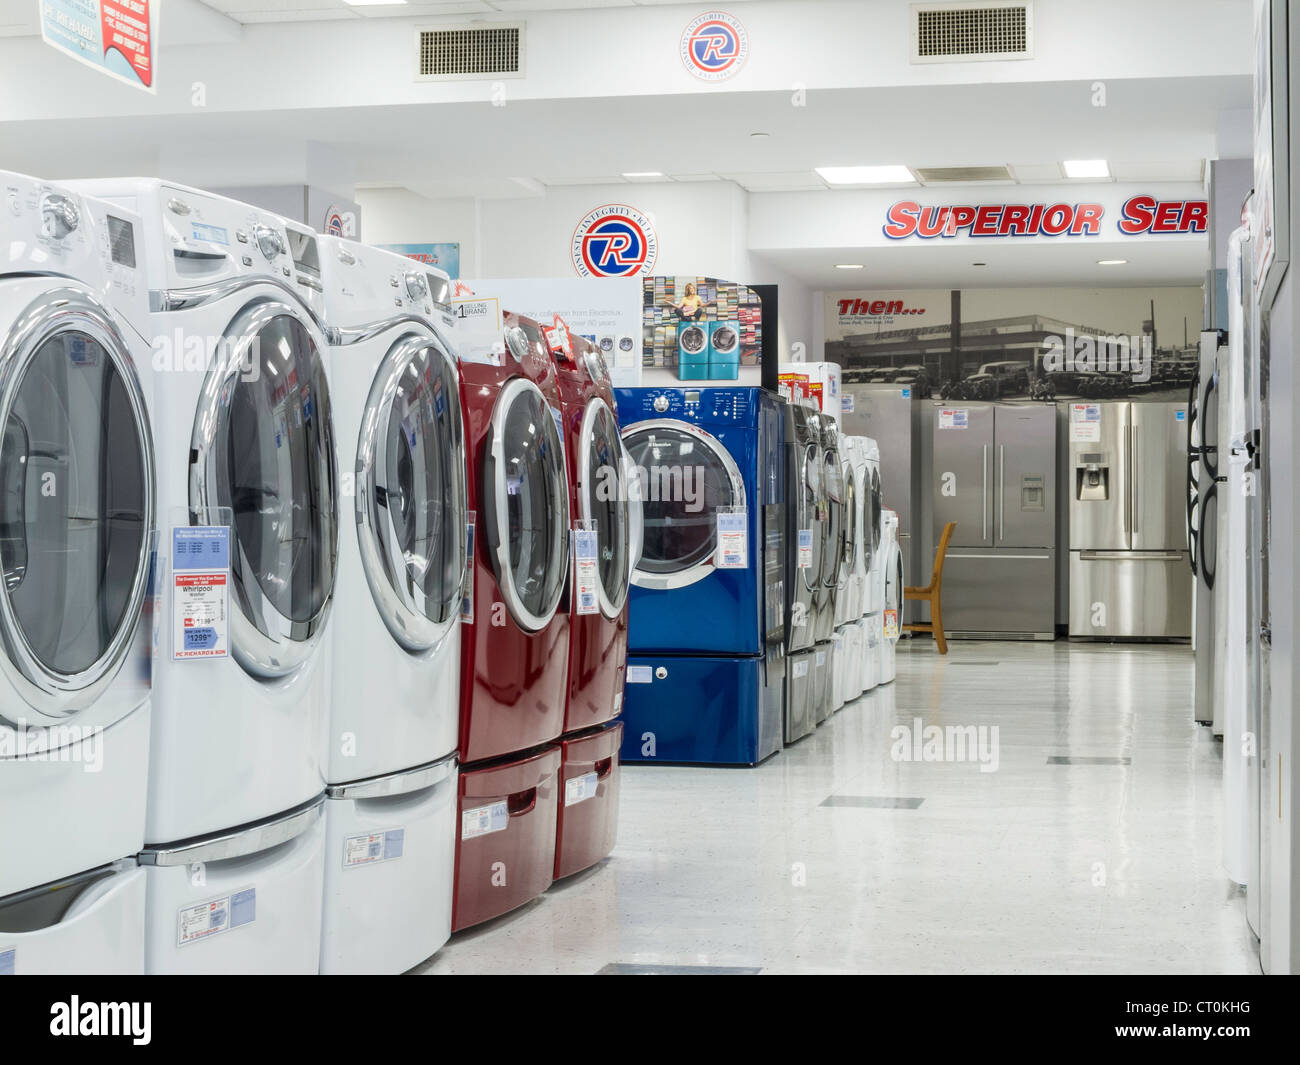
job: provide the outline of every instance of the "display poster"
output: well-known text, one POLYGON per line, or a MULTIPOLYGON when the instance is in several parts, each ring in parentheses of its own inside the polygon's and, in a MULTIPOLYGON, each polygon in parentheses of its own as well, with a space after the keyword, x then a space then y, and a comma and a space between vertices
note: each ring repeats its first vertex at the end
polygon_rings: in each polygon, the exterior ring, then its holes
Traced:
POLYGON ((230 529, 225 526, 186 526, 173 528, 172 561, 172 600, 173 660, 224 658, 229 655, 229 607, 230 529))
POLYGON ((599 348, 614 387, 633 387, 641 383, 639 357, 641 281, 634 278, 589 278, 472 280, 459 283, 453 295, 453 313, 456 319, 456 339, 463 361, 499 361, 503 348, 504 314, 513 313, 537 320, 543 327, 551 327, 557 318, 562 319, 570 333, 585 337, 599 348))
POLYGON ((120 81, 156 95, 156 55, 160 0, 39 0, 41 31, 43 42, 80 62, 120 81))
POLYGON ((639 384, 647 386, 758 386, 762 385, 762 302, 757 292, 745 285, 702 276, 648 276, 643 279, 641 369, 639 384))
POLYGON ((460 244, 455 242, 449 243, 401 243, 376 245, 381 249, 397 253, 414 260, 422 265, 434 267, 441 270, 454 280, 459 279, 460 259, 460 244))
POLYGON ((917 398, 959 403, 1025 398, 1038 400, 1109 399, 1161 394, 1183 399, 1199 364, 1199 338, 1203 299, 1200 287, 1115 287, 1107 288, 1015 288, 954 290, 859 290, 828 293, 824 301, 825 359, 840 365, 847 396, 849 386, 876 384, 902 389, 917 398), (954 336, 954 310, 961 325, 954 336))

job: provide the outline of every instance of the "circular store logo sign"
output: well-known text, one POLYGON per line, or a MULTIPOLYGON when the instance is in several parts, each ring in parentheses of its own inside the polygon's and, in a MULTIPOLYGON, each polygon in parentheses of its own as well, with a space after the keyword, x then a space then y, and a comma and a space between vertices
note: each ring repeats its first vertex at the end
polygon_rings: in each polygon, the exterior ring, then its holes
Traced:
POLYGON ((571 251, 574 267, 581 277, 628 277, 650 273, 657 258, 657 234, 649 217, 635 208, 625 204, 606 204, 592 210, 580 221, 573 234, 571 251))
POLYGON ((746 31, 738 19, 722 11, 711 11, 697 17, 687 25, 681 37, 680 52, 683 63, 692 74, 704 81, 720 81, 728 79, 739 70, 747 57, 748 43, 746 31))

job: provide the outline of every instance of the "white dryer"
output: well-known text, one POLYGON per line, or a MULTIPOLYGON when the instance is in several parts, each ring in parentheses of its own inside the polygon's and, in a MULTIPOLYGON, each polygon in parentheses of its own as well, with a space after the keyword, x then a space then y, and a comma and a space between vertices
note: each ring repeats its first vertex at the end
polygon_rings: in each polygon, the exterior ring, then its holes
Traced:
POLYGON ((152 314, 160 536, 159 569, 164 588, 153 678, 153 728, 143 863, 148 867, 147 969, 154 972, 315 972, 319 961, 323 778, 321 760, 330 696, 330 647, 327 638, 337 559, 338 496, 317 236, 307 228, 246 204, 154 179, 103 179, 80 186, 140 214, 152 314))
POLYGON ((884 513, 882 548, 883 589, 882 608, 880 615, 881 635, 877 684, 887 684, 895 679, 896 645, 901 635, 904 579, 904 569, 899 534, 899 518, 895 511, 886 509, 884 513))
POLYGON ((341 523, 335 606, 331 716, 327 742, 326 862, 321 967, 327 973, 400 973, 435 953, 450 935, 454 860, 461 640, 460 611, 466 556, 466 460, 448 276, 404 257, 333 237, 319 238, 338 465, 352 481, 352 507, 341 523))
POLYGON ((89 881, 102 882, 111 863, 136 853, 143 842, 150 717, 149 682, 150 586, 156 511, 154 460, 148 414, 147 290, 140 275, 139 219, 66 188, 0 171, 0 561, 0 905, 0 971, 76 971, 73 955, 53 943, 86 942, 86 970, 139 972, 142 958, 138 911, 120 881, 90 893, 89 881), (58 895, 49 905, 31 904, 31 888, 58 895), (91 905, 106 889, 114 901, 103 908, 91 905), (103 954, 98 947, 115 942, 116 954, 103 954))

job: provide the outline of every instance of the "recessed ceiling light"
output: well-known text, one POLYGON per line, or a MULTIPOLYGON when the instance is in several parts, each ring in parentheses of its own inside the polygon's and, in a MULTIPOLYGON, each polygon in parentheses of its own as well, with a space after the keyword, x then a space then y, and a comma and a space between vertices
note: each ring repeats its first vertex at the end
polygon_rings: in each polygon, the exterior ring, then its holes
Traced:
POLYGON ((767 132, 755 131, 750 134, 751 138, 758 139, 763 139, 767 138, 771 135, 767 132))
POLYGON ((879 166, 817 167, 814 171, 828 183, 833 185, 846 184, 874 184, 915 183, 915 178, 908 167, 901 165, 883 165, 879 166))
POLYGON ((623 178, 631 180, 640 179, 655 179, 664 177, 663 172, 626 172, 622 174, 623 178))
POLYGON ((864 268, 864 264, 836 264, 835 268, 845 270, 855 270, 864 268))
POLYGON ((408 0, 342 0, 347 6, 397 6, 406 4, 408 0))
POLYGON ((1097 260, 1097 265, 1120 265, 1125 264, 1129 261, 1125 259, 1103 259, 1101 260, 1097 260))
POLYGON ((985 262, 973 262, 971 266, 978 267, 984 267, 988 264, 985 262))
POLYGON ((1078 160, 1064 161, 1061 165, 1066 178, 1109 178, 1110 174, 1107 162, 1103 159, 1096 160, 1078 160))

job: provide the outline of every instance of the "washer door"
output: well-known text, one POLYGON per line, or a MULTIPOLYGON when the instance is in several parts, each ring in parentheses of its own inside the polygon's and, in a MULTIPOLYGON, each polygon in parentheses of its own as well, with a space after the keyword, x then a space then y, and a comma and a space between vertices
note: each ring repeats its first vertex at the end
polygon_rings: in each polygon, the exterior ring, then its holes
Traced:
POLYGON ((426 333, 405 336, 392 345, 373 378, 357 441, 355 518, 361 559, 374 602, 394 639, 408 652, 418 654, 435 648, 458 621, 466 555, 466 467, 458 379, 454 360, 438 340, 426 333))
POLYGON ((824 527, 824 551, 822 561, 821 579, 824 587, 835 588, 839 580, 844 550, 844 488, 839 459, 835 451, 827 450, 822 455, 822 474, 828 510, 828 519, 824 527))
POLYGON ((628 493, 626 489, 626 464, 617 421, 609 406, 602 399, 594 398, 588 404, 582 418, 576 467, 579 480, 577 492, 581 520, 596 522, 598 547, 597 566, 597 596, 602 613, 608 618, 617 619, 628 596, 629 580, 630 528, 628 493))
POLYGON ((840 588, 853 573, 856 559, 858 531, 858 508, 856 484, 851 464, 846 460, 841 465, 841 482, 843 486, 843 512, 844 516, 841 558, 838 579, 840 588))
POLYGON ((230 508, 233 515, 231 644, 234 657, 250 674, 270 678, 287 675, 304 662, 322 636, 334 589, 338 524, 337 480, 329 395, 322 355, 323 337, 302 313, 280 300, 268 299, 248 304, 229 324, 200 394, 192 438, 190 492, 191 520, 202 525, 217 508, 230 508))
POLYGON ((810 593, 818 590, 823 562, 824 523, 820 517, 825 503, 820 455, 817 445, 809 444, 804 450, 800 458, 800 482, 802 486, 799 508, 799 529, 812 531, 812 556, 810 565, 800 570, 805 587, 810 593))
MULTIPOLYGON (((868 563, 877 556, 880 548, 882 534, 883 508, 882 490, 878 468, 872 467, 870 472, 869 517, 870 524, 869 535, 870 549, 868 563)), ((864 536, 864 544, 868 538, 864 536)))
POLYGON ((717 438, 690 423, 673 419, 657 419, 637 423, 623 432, 623 441, 642 481, 643 535, 642 555, 631 582, 638 587, 663 590, 684 587, 703 579, 713 572, 717 544, 716 513, 720 507, 746 506, 745 489, 741 473, 729 451, 717 438))
POLYGON ((88 293, 71 287, 50 290, 25 308, 0 349, 0 557, 3 568, 0 597, 0 665, 24 705, 0 698, 0 718, 14 724, 65 720, 90 707, 111 683, 131 647, 147 590, 155 514, 153 456, 145 403, 130 354, 108 309, 88 293))
POLYGON ((567 575, 569 514, 568 486, 561 438, 552 409, 536 384, 525 378, 513 378, 504 386, 496 402, 489 430, 482 493, 485 504, 485 526, 488 549, 501 595, 517 625, 526 631, 538 632, 551 621, 559 604, 567 575))

